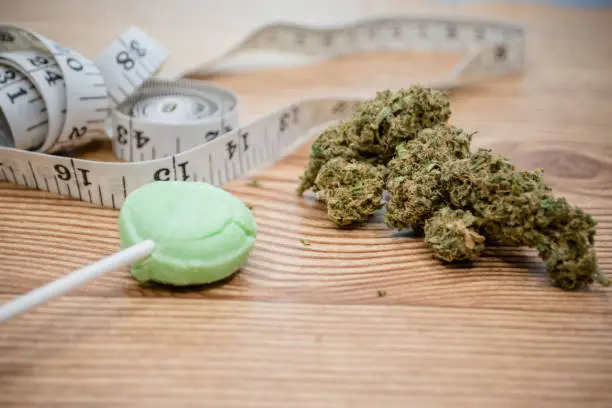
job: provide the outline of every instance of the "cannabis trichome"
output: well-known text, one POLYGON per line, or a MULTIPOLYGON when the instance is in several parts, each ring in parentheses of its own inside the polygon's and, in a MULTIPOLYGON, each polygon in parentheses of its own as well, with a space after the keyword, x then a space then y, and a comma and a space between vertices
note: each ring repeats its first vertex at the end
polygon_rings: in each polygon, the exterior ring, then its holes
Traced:
POLYGON ((318 200, 326 204, 328 218, 341 227, 365 222, 378 210, 385 208, 384 220, 387 226, 396 229, 411 229, 423 235, 425 243, 436 258, 445 263, 476 260, 488 245, 523 246, 534 248, 546 263, 547 272, 553 284, 567 290, 590 286, 595 280, 606 287, 611 283, 598 269, 594 247, 596 223, 591 216, 562 197, 555 196, 548 185, 543 182, 541 170, 530 171, 518 170, 510 160, 487 149, 471 149, 472 133, 450 124, 450 99, 445 92, 417 85, 405 89, 378 92, 373 99, 362 103, 349 118, 324 130, 313 143, 308 166, 301 178, 298 190, 299 195, 311 188, 318 200), (388 194, 387 200, 382 200, 385 190, 388 194))

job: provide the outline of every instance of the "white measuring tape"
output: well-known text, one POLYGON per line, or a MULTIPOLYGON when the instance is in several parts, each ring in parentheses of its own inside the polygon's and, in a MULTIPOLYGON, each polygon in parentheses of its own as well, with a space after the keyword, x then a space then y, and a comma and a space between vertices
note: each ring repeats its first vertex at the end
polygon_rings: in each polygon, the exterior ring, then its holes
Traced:
MULTIPOLYGON (((155 79, 155 74, 169 55, 164 48, 137 28, 128 29, 93 61, 34 32, 13 25, 0 25, 0 180, 118 209, 131 191, 154 180, 204 181, 216 185, 239 178, 251 170, 274 161, 302 142, 310 129, 334 120, 345 118, 361 100, 329 97, 304 99, 283 107, 246 125, 239 124, 239 99, 230 91, 206 82, 184 79, 173 80, 155 79), (63 148, 81 146, 95 139, 112 137, 113 152, 122 162, 104 162, 65 157, 60 154, 63 148), (105 130, 108 119, 112 125, 109 133, 105 130)), ((224 61, 238 54, 255 50, 271 50, 324 58, 375 50, 404 50, 465 53, 466 57, 457 65, 447 81, 426 86, 450 89, 463 83, 485 77, 519 72, 523 69, 525 40, 523 29, 512 24, 435 18, 390 18, 366 20, 353 25, 323 28, 284 24, 268 25, 248 36, 242 43, 220 58, 191 72, 203 74, 212 72, 224 61)))

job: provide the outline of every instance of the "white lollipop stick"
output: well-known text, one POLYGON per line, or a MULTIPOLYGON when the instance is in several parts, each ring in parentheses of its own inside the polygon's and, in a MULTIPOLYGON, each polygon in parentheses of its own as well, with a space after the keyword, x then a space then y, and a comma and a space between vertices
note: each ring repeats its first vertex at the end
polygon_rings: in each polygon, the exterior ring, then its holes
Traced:
POLYGON ((71 273, 48 284, 39 288, 35 289, 0 307, 0 322, 3 322, 13 317, 45 302, 53 298, 61 295, 81 285, 106 273, 127 265, 131 264, 149 255, 153 250, 155 245, 153 241, 147 240, 132 246, 103 259, 71 273))

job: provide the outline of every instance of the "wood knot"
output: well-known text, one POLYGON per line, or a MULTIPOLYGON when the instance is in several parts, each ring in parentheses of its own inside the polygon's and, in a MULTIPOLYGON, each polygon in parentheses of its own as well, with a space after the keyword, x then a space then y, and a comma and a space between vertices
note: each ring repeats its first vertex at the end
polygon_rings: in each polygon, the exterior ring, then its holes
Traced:
POLYGON ((543 169, 545 175, 552 176, 559 178, 569 179, 590 180, 597 178, 602 170, 603 164, 597 159, 575 151, 557 150, 541 150, 528 153, 527 161, 543 169))

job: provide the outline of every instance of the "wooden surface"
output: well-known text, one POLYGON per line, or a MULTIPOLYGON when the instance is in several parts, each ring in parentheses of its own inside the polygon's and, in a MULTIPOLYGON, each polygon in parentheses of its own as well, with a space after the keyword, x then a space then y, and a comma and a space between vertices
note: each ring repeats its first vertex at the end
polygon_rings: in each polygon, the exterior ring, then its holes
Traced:
MULTIPOLYGON (((481 406, 612 407, 612 290, 595 286, 589 291, 567 293, 548 285, 542 263, 530 249, 492 249, 471 269, 445 268, 434 260, 420 239, 395 234, 377 220, 353 231, 338 231, 326 219, 321 207, 294 194, 297 178, 306 164, 309 145, 260 174, 259 189, 236 180, 225 187, 253 206, 260 233, 248 265, 228 283, 187 291, 138 287, 125 268, 0 326, 0 407, 46 406, 367 407, 481 406)), ((524 77, 499 80, 453 94, 453 123, 478 130, 474 146, 489 146, 527 168, 544 167, 546 178, 556 191, 591 212, 598 221, 597 251, 602 269, 612 279, 612 11, 591 11, 529 6, 473 6, 468 8, 427 5, 412 1, 226 2, 182 1, 85 2, 21 0, 2 7, 2 20, 27 26, 93 57, 129 24, 135 24, 168 46, 172 55, 162 75, 173 75, 219 54, 260 24, 281 19, 303 22, 345 21, 382 13, 438 13, 509 19, 526 25, 528 32, 528 69, 524 77)), ((0 187, 0 298, 3 302, 117 250, 116 224, 118 212, 3 183, 0 187)), ((270 70, 215 79, 241 95, 245 122, 297 98, 326 92, 360 94, 443 75, 453 62, 447 57, 371 54, 299 68, 270 70)), ((83 157, 112 158, 108 145, 95 147, 83 157)))

